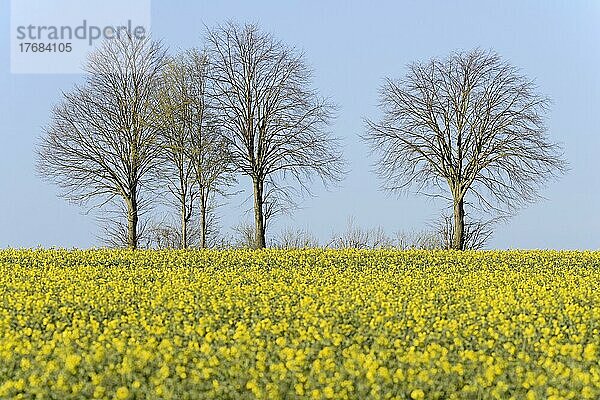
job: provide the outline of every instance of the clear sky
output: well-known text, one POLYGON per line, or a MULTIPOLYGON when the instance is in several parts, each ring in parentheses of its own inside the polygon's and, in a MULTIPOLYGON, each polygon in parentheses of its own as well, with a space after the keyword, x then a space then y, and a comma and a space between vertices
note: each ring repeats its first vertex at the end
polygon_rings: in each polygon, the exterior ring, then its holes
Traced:
MULTIPOLYGON (((324 95, 330 97, 340 107, 332 129, 343 141, 350 172, 338 188, 328 191, 314 186, 316 197, 303 200, 301 210, 279 219, 273 231, 285 226, 296 226, 308 229, 325 241, 333 231, 343 229, 349 216, 365 227, 381 226, 389 232, 419 230, 440 213, 440 205, 418 195, 395 197, 381 192, 364 144, 357 138, 364 130, 363 117, 377 118, 377 91, 384 77, 401 77, 408 62, 445 55, 454 50, 478 47, 495 50, 530 77, 535 79, 541 91, 554 99, 548 123, 551 138, 563 144, 571 169, 564 178, 550 184, 542 194, 546 199, 528 207, 498 228, 489 246, 495 248, 600 248, 600 72, 600 1, 391 1, 387 2, 347 1, 153 1, 151 10, 153 36, 161 39, 174 50, 202 45, 203 28, 230 19, 240 22, 256 22, 283 41, 302 49, 315 72, 314 86, 324 95)), ((33 247, 37 246, 86 247, 97 245, 95 220, 82 209, 56 196, 56 188, 41 181, 34 173, 34 149, 53 104, 82 77, 78 75, 29 74, 11 74, 9 53, 10 29, 10 1, 0 0, 1 39, 0 44, 0 236, 0 247, 33 247)), ((242 219, 249 219, 245 211, 249 206, 236 197, 220 210, 225 230, 242 219)))

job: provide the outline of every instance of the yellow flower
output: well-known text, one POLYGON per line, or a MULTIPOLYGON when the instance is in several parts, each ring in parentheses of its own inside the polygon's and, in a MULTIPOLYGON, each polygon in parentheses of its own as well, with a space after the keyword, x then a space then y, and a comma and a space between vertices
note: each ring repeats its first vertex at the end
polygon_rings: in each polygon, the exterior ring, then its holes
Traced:
POLYGON ((82 358, 78 355, 68 355, 65 359, 65 366, 69 371, 73 373, 77 371, 76 370, 82 358))
POLYGON ((127 387, 121 386, 116 391, 116 398, 120 400, 123 400, 128 398, 129 396, 129 391, 127 387))
POLYGON ((596 398, 594 391, 590 386, 585 386, 581 391, 582 398, 587 399, 591 399, 596 398))
POLYGON ((590 343, 585 346, 583 353, 583 356, 584 360, 592 362, 592 361, 596 361, 597 355, 596 357, 597 349, 597 344, 595 343, 590 343))
POLYGON ((297 395, 302 396, 304 395, 304 389, 302 383, 298 383, 294 385, 294 388, 297 395))
POLYGON ((335 393, 334 392, 333 388, 332 388, 329 386, 328 386, 324 388, 323 391, 324 396, 329 399, 334 398, 335 393))
POLYGON ((96 386, 93 393, 93 397, 96 398, 103 398, 105 393, 105 388, 102 386, 96 386))
POLYGON ((21 358, 20 366, 23 371, 26 371, 30 369, 31 365, 31 363, 29 359, 27 358, 23 358, 22 360, 21 358))

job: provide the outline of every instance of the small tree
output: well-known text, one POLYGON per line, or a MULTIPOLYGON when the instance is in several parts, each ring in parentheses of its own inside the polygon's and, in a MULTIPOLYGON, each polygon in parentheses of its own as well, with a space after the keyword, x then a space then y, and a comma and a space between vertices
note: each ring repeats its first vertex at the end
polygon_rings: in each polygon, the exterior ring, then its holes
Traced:
POLYGON ((234 236, 231 245, 237 248, 254 248, 255 246, 256 233, 255 232, 255 224, 245 221, 243 221, 233 228, 234 236))
POLYGON ((378 156, 377 167, 386 189, 395 191, 413 187, 422 193, 437 195, 449 192, 453 206, 453 249, 463 249, 465 245, 465 198, 471 196, 482 210, 509 213, 521 206, 538 198, 538 191, 548 179, 556 176, 566 170, 566 162, 562 159, 559 146, 549 140, 544 121, 550 99, 537 94, 535 85, 510 64, 502 60, 495 52, 475 51, 454 53, 446 58, 411 64, 404 79, 400 80, 387 79, 380 92, 380 105, 383 115, 380 121, 367 120, 367 132, 364 137, 378 156))
POLYGON ((367 229, 365 229, 357 225, 354 217, 349 217, 344 231, 338 234, 333 234, 327 246, 325 247, 364 249, 369 248, 371 243, 371 232, 367 229))
POLYGON ((325 183, 339 180, 342 174, 343 164, 338 142, 326 130, 331 118, 332 107, 326 100, 319 98, 311 86, 311 72, 304 61, 303 56, 252 25, 239 26, 232 22, 208 31, 207 38, 212 67, 213 93, 220 127, 229 145, 232 163, 237 172, 249 177, 252 182, 254 201, 255 246, 261 248, 266 246, 265 232, 268 219, 290 207, 281 203, 291 200, 294 189, 309 193, 308 185, 315 176, 325 183), (297 185, 289 184, 288 177, 297 185))
POLYGON ((396 233, 396 240, 395 244, 398 249, 405 250, 414 249, 429 250, 444 249, 444 239, 438 230, 422 230, 420 231, 400 231, 396 233))
POLYGON ((127 226, 125 243, 131 248, 138 247, 138 231, 141 191, 152 189, 153 173, 157 167, 160 151, 157 145, 156 126, 156 95, 166 58, 162 45, 147 38, 141 39, 121 35, 121 37, 108 40, 90 56, 84 70, 87 74, 85 83, 64 94, 61 102, 53 108, 50 125, 46 128, 38 149, 38 170, 42 178, 58 185, 62 190, 62 196, 74 202, 85 204, 93 202, 95 206, 104 206, 117 198, 123 202, 126 215, 127 226))
POLYGON ((293 249, 314 248, 319 247, 319 242, 317 238, 312 234, 308 231, 303 229, 295 229, 288 227, 281 231, 278 236, 276 240, 276 247, 284 249, 293 249))

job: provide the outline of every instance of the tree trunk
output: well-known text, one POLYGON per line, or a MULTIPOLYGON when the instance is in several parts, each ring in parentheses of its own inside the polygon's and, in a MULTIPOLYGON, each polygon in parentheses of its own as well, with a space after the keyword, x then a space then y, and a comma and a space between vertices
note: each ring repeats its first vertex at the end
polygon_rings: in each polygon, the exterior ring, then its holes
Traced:
POLYGON ((454 214, 453 239, 452 248, 456 250, 464 250, 464 200, 462 197, 454 200, 454 214))
POLYGON ((256 178, 253 179, 254 193, 254 204, 255 226, 255 248, 266 248, 265 232, 263 202, 263 182, 256 178))
POLYGON ((134 196, 126 201, 127 205, 127 220, 128 224, 127 239, 127 244, 130 249, 136 249, 138 246, 137 228, 138 222, 138 209, 137 200, 134 196))
POLYGON ((186 202, 185 195, 182 199, 181 204, 181 240, 180 247, 185 250, 188 246, 187 225, 187 223, 188 219, 186 207, 186 202))
POLYGON ((207 240, 207 215, 206 199, 203 187, 201 188, 200 197, 200 229, 201 227, 200 246, 202 248, 207 248, 206 238, 207 240))

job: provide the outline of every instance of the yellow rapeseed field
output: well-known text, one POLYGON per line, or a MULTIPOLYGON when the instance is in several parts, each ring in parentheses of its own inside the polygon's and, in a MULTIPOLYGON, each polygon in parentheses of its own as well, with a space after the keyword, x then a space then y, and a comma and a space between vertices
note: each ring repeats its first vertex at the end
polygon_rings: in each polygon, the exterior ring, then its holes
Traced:
POLYGON ((488 399, 600 399, 600 253, 539 251, 491 252, 308 250, 222 251, 0 250, 0 398, 233 399, 488 399))

